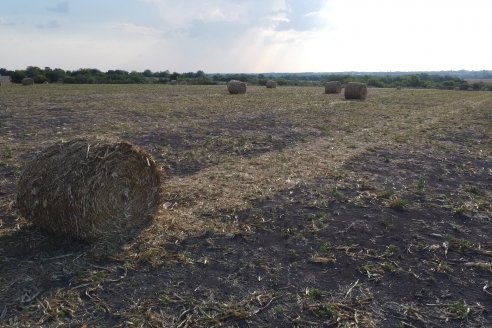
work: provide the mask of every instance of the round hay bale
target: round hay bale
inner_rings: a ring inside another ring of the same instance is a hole
[[[273,80],[268,80],[266,83],[266,88],[277,88],[277,82]]]
[[[58,236],[91,242],[99,240],[116,244],[126,241],[152,220],[156,213],[160,202],[162,171],[148,153],[126,142],[114,142],[99,140],[90,141],[81,139],[77,139],[64,143],[59,143],[42,150],[35,159],[26,165],[19,179],[17,189],[17,204],[20,214],[42,229]]]
[[[34,84],[34,80],[31,78],[23,78],[21,82],[22,82],[22,85],[26,86],[30,86]]]
[[[245,94],[247,89],[247,83],[235,80],[232,80],[227,83],[227,88],[230,94]]]
[[[344,93],[345,99],[354,99],[365,100],[367,97],[367,88],[366,84],[362,83],[354,82],[349,82],[345,87],[345,91]]]
[[[325,84],[325,93],[328,94],[336,94],[341,93],[342,86],[341,82],[337,81],[330,81]]]

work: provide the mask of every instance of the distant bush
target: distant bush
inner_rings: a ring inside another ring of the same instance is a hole
[[[463,79],[451,76],[424,73],[412,74],[407,73],[399,75],[395,73],[381,74],[332,74],[310,73],[288,73],[284,74],[278,73],[250,74],[207,74],[203,71],[181,73],[168,71],[154,72],[148,69],[142,72],[119,70],[110,70],[103,72],[97,69],[83,68],[73,71],[68,71],[58,68],[52,69],[48,67],[42,68],[30,66],[23,70],[10,71],[6,69],[0,69],[1,75],[10,75],[13,83],[20,83],[24,77],[33,78],[37,84],[47,81],[53,83],[57,82],[87,84],[99,84],[103,83],[116,84],[170,83],[172,80],[179,84],[215,85],[227,82],[231,80],[237,80],[246,82],[250,85],[256,85],[265,86],[268,80],[275,80],[279,86],[324,86],[327,81],[339,81],[343,84],[354,82],[364,83],[371,87],[382,88],[414,88],[464,90],[481,90],[492,91],[492,84],[480,82],[469,83]],[[488,71],[478,72],[483,76],[488,76]]]
[[[484,88],[484,83],[482,82],[476,82],[472,84],[472,89],[476,91],[482,90],[483,86]]]
[[[32,77],[34,81],[34,83],[39,84],[43,83],[47,81],[47,79],[45,75],[36,75]]]
[[[26,76],[24,71],[20,71],[16,70],[17,71],[12,72],[11,77],[11,81],[14,83],[21,83],[22,81]]]
[[[367,85],[373,87],[383,87],[385,86],[383,82],[379,79],[373,78],[371,78],[367,80]]]

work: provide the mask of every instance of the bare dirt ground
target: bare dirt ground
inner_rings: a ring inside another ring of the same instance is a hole
[[[230,96],[222,86],[99,86],[37,85],[33,87],[8,86],[0,88],[0,326],[147,327],[484,327],[492,326],[492,92],[370,89],[368,101],[345,101],[338,95],[324,95],[322,88],[292,87],[273,89],[250,87],[246,95]],[[166,170],[165,199],[158,220],[115,255],[103,256],[90,245],[56,239],[44,234],[16,214],[15,185],[24,164],[42,148],[58,141],[85,136],[100,136],[127,140],[148,150]]]

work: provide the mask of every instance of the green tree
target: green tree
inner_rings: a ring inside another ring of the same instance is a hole
[[[39,68],[40,67],[32,66],[28,66],[25,71],[26,76],[32,78],[43,76],[44,77],[45,75],[44,71]]]
[[[23,78],[27,77],[26,76],[25,71],[21,70],[15,70],[11,75],[11,81],[15,83],[21,83]]]

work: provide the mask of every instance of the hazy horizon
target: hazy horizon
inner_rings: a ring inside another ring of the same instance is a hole
[[[94,68],[104,71],[113,69],[191,72],[202,70],[208,73],[333,73],[356,72],[414,72],[471,70],[475,71],[492,70],[489,57],[492,46],[486,42],[492,23],[488,16],[492,10],[492,2],[485,0],[470,0],[466,2],[454,0],[354,0],[349,3],[341,0],[275,0],[267,1],[183,0],[179,2],[168,0],[82,1],[68,0],[20,0],[0,3],[0,66],[9,69],[23,69],[29,66],[60,68],[67,70]]]

